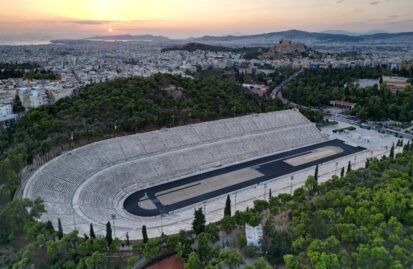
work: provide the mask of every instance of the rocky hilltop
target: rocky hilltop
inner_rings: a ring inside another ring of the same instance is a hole
[[[286,39],[282,39],[276,43],[273,47],[269,49],[269,51],[263,54],[261,58],[270,59],[277,59],[285,57],[295,57],[300,56],[307,57],[312,55],[316,52],[311,49],[307,47],[304,43],[293,41]]]

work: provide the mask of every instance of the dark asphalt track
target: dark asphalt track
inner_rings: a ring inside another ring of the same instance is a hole
[[[253,185],[307,168],[313,166],[359,152],[366,149],[362,147],[354,147],[346,144],[342,141],[337,139],[305,147],[242,163],[234,165],[197,175],[138,191],[130,195],[124,202],[124,207],[129,213],[139,216],[155,216],[185,207],[197,203],[231,192]],[[223,174],[250,167],[254,167],[254,169],[265,175],[263,176],[239,183],[217,190],[208,192],[208,190],[202,195],[187,199],[183,196],[181,201],[168,205],[164,205],[159,201],[155,195],[156,193],[181,186],[192,183],[195,184],[200,181]],[[342,148],[343,152],[318,160],[294,167],[282,161],[288,159],[292,156],[304,155],[309,151],[326,146],[336,146]],[[158,208],[152,210],[144,209],[138,206],[138,201],[145,196],[145,192]]]

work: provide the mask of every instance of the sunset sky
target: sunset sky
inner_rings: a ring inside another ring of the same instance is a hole
[[[0,0],[0,35],[36,35],[49,36],[54,38],[69,37],[83,37],[99,34],[142,34],[147,33],[165,35],[171,37],[180,37],[199,36],[207,34],[248,34],[293,29],[299,29],[311,31],[321,31],[331,29],[340,29],[359,32],[367,31],[373,29],[381,29],[394,32],[413,31],[413,0],[268,0],[63,0]]]

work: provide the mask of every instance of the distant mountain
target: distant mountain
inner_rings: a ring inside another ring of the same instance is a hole
[[[371,30],[367,32],[363,33],[352,32],[343,30],[327,30],[320,33],[330,34],[341,35],[356,36],[371,35],[375,34],[388,33],[387,31],[379,29],[375,29],[377,30]]]
[[[266,47],[271,46],[276,42],[285,39],[302,42],[307,45],[337,43],[368,43],[391,42],[395,43],[400,42],[411,44],[413,44],[413,32],[395,33],[382,33],[367,35],[353,36],[341,34],[332,34],[324,33],[308,32],[297,30],[288,30],[290,31],[275,32],[255,35],[233,36],[230,35],[218,37],[214,36],[205,36],[203,37],[190,39],[191,42],[195,42],[209,44],[228,46],[264,46]]]
[[[329,34],[340,35],[355,36],[364,35],[360,33],[351,32],[343,30],[327,30],[320,33]]]
[[[150,42],[171,42],[171,39],[168,38],[163,36],[156,36],[148,34],[146,35],[114,35],[96,36],[88,38],[85,38],[85,40],[90,40],[111,41],[136,41],[145,42],[143,41]]]
[[[162,52],[173,51],[186,51],[193,52],[199,50],[204,51],[221,52],[225,52],[234,51],[235,49],[227,47],[221,46],[208,45],[206,44],[197,43],[191,42],[193,43],[188,43],[181,45],[176,45],[168,47],[162,49]]]
[[[394,45],[407,44],[413,46],[413,32],[393,33],[382,33],[381,30],[374,30],[370,33],[366,34],[356,35],[356,33],[347,32],[339,30],[331,30],[327,33],[309,32],[298,30],[291,30],[287,31],[275,32],[261,34],[247,35],[206,36],[200,37],[194,37],[186,39],[172,39],[162,36],[148,35],[118,35],[98,36],[77,40],[63,40],[66,43],[70,42],[99,41],[115,41],[152,42],[165,46],[191,44],[183,48],[185,50],[191,50],[200,47],[201,50],[216,50],[216,48],[203,48],[195,44],[211,45],[217,47],[244,48],[247,47],[263,47],[267,48],[271,47],[276,43],[283,39],[287,39],[293,41],[303,43],[308,46],[357,45],[385,44]],[[57,41],[62,43],[62,39]]]

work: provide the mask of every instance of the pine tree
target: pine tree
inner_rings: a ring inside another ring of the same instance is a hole
[[[18,94],[16,94],[13,106],[13,111],[16,113],[24,112],[25,110],[25,109],[22,104],[20,98]]]
[[[390,150],[389,158],[392,158],[393,160],[395,153],[394,155],[394,151],[395,149],[394,144],[393,144]]]
[[[192,225],[193,230],[197,235],[201,233],[205,230],[205,225],[206,221],[205,216],[203,212],[202,208],[198,208],[200,209],[195,209],[194,214],[194,219]]]
[[[346,168],[342,167],[341,174],[341,178],[343,178],[345,174],[345,169]]]
[[[127,231],[126,234],[126,245],[129,246],[130,246],[130,239]]]
[[[317,163],[315,170],[314,178],[317,182],[318,181],[319,167],[319,166]]]
[[[61,240],[63,237],[63,230],[60,218],[58,218],[58,230],[57,235],[59,240]]]
[[[143,224],[142,229],[143,243],[147,243],[148,241],[148,237],[146,225],[144,225]]]
[[[351,161],[348,162],[347,173],[351,171],[352,169],[351,165]]]
[[[94,225],[90,224],[90,233],[89,234],[90,238],[96,238],[96,237],[93,226]]]
[[[227,195],[227,196],[224,212],[224,216],[231,216],[231,200],[229,195]]]
[[[365,168],[368,168],[370,163],[370,161],[368,158],[366,161]]]
[[[54,232],[54,228],[52,223],[49,219],[49,221],[47,221],[46,226],[46,231],[50,232],[52,235]]]
[[[410,167],[408,175],[411,177],[413,176],[413,164],[411,164]]]
[[[407,144],[406,143],[403,147],[403,151],[405,152],[410,150],[410,141],[408,141]]]
[[[110,221],[108,221],[106,225],[106,239],[108,243],[108,245],[112,245],[111,244],[113,240],[112,235],[112,230]]]
[[[273,198],[272,197],[272,191],[270,187],[269,192],[269,199]]]

